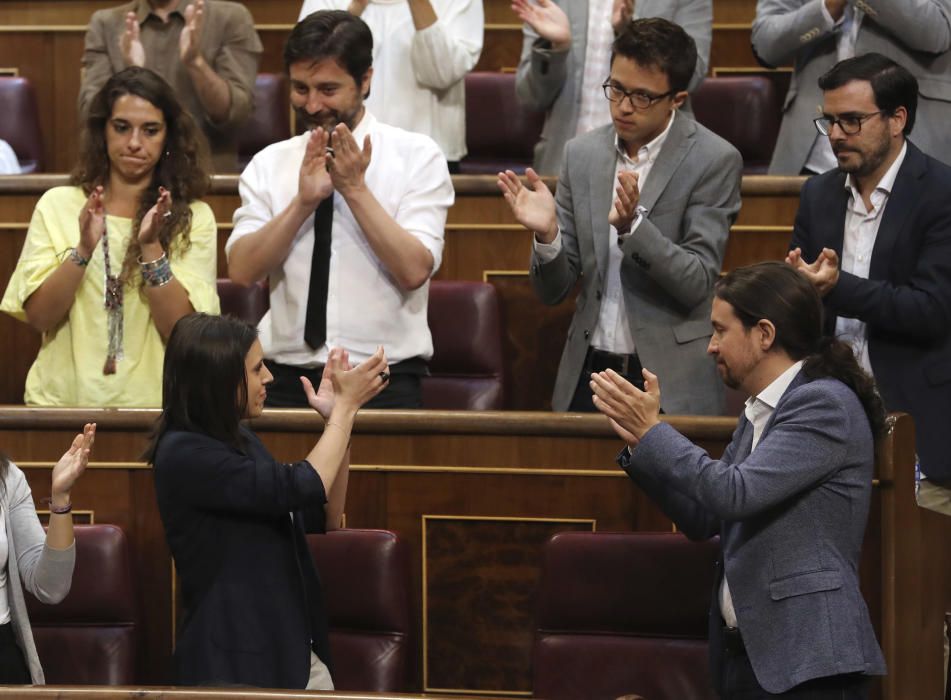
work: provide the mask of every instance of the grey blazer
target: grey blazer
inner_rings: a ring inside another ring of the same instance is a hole
[[[572,34],[572,45],[568,51],[552,51],[550,42],[541,39],[527,23],[523,28],[523,46],[516,77],[516,90],[520,102],[529,109],[547,112],[541,139],[535,147],[534,168],[541,175],[557,175],[565,145],[575,135],[579,114],[588,28],[589,0],[553,0],[568,16]],[[712,0],[639,0],[635,4],[635,18],[662,17],[681,25],[697,44],[698,62],[688,90],[693,91],[702,81],[707,72],[712,38]],[[684,111],[691,112],[687,103]]]
[[[856,40],[855,55],[874,52],[887,56],[912,72],[920,83],[917,119],[912,134],[913,141],[926,153],[945,162],[951,162],[951,45],[951,0],[867,0],[859,4],[865,11]],[[783,109],[783,119],[769,170],[770,174],[797,175],[801,172],[817,135],[812,119],[818,116],[822,100],[817,80],[836,63],[838,30],[828,30],[822,11],[822,0],[759,0],[752,30],[753,49],[762,61],[773,67],[794,61],[794,69]]]
[[[780,693],[813,678],[846,673],[885,674],[885,665],[859,586],[858,564],[870,503],[874,463],[871,428],[856,394],[838,380],[827,378],[810,381],[800,372],[781,398],[752,454],[752,424],[743,416],[721,460],[715,460],[665,423],[650,429],[633,452],[623,451],[618,463],[689,538],[701,540],[720,534],[722,559],[746,649],[758,682],[770,693]],[[715,588],[710,628],[711,671],[718,688],[722,624]]]
[[[648,210],[646,216],[624,244],[621,279],[628,320],[642,364],[665,380],[664,411],[679,414],[717,414],[723,409],[723,389],[712,360],[705,354],[711,333],[710,312],[712,287],[720,272],[729,230],[739,211],[742,158],[733,146],[691,119],[678,113],[641,193],[640,204]],[[560,304],[581,276],[582,286],[557,374],[552,403],[554,410],[567,410],[583,368],[589,340],[598,323],[609,252],[609,213],[612,202],[616,154],[614,129],[610,124],[568,142],[556,193],[557,212],[563,247],[557,258],[543,264],[533,252],[529,271],[537,295],[545,304]]]
[[[16,465],[10,463],[4,485],[4,491],[0,498],[8,544],[6,595],[10,609],[14,633],[28,666],[33,684],[43,684],[45,679],[35,645],[28,617],[23,589],[27,590],[41,602],[51,604],[61,602],[69,592],[75,560],[75,543],[65,550],[55,550],[46,546],[46,535],[37,517],[31,491],[23,473]]]

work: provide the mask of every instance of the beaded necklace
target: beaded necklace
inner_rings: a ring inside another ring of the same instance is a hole
[[[104,222],[102,238],[105,277],[104,288],[104,307],[107,313],[108,327],[108,349],[103,371],[104,375],[116,374],[117,369],[117,361],[123,357],[123,285],[118,276],[112,273],[110,261],[108,236],[106,222],[107,217],[104,210]]]

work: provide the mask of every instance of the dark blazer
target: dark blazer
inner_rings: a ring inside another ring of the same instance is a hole
[[[330,666],[327,626],[317,573],[306,544],[300,514],[289,515],[307,506],[318,507],[327,501],[322,481],[307,461],[287,465],[276,462],[251,430],[241,429],[247,444],[243,452],[204,434],[171,430],[161,438],[154,460],[154,478],[160,512],[181,584],[185,615],[175,652],[177,682],[186,685],[245,685],[303,690],[308,682],[311,649]]]
[[[917,449],[923,472],[933,481],[945,484],[951,483],[951,463],[946,440],[951,423],[951,168],[928,156],[908,141],[908,149],[885,208],[872,255],[869,280],[842,272],[835,288],[825,297],[828,331],[834,330],[836,316],[856,318],[867,324],[869,357],[877,383],[888,410],[910,412],[916,424]],[[801,247],[806,261],[814,260],[823,247],[835,248],[841,259],[848,194],[843,173],[834,170],[809,179],[802,189],[791,247]]]
[[[704,539],[720,534],[722,564],[728,579],[739,626],[758,683],[770,693],[780,693],[813,678],[848,673],[883,674],[886,668],[859,587],[858,566],[870,502],[874,461],[871,427],[856,395],[840,381],[827,378],[810,381],[800,372],[780,399],[756,447],[751,453],[753,425],[743,416],[721,460],[715,460],[664,422],[650,430],[633,452],[623,451],[619,463],[689,538]],[[715,588],[710,627],[711,668],[715,684],[719,684],[722,622]]]

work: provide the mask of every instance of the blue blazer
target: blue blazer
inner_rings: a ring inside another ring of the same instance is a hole
[[[702,540],[719,533],[723,557],[711,608],[710,645],[712,675],[719,690],[722,621],[717,598],[720,576],[725,570],[747,652],[758,682],[770,693],[779,693],[814,678],[847,673],[884,674],[885,666],[859,586],[858,567],[870,501],[874,461],[870,424],[856,395],[840,381],[827,378],[810,381],[800,372],[783,395],[752,454],[752,424],[743,416],[721,460],[715,460],[664,422],[650,430],[633,452],[624,451],[618,462],[689,538]]]
[[[243,685],[303,690],[308,681],[312,650],[330,667],[327,625],[318,575],[306,544],[300,508],[323,506],[326,496],[322,481],[307,461],[287,465],[276,462],[252,431],[242,427],[245,446],[242,451],[204,434],[172,430],[163,435],[154,458],[155,487],[166,537],[180,577],[185,616],[175,650],[176,681],[184,685]]]
[[[842,272],[837,286],[825,297],[828,331],[833,333],[837,316],[859,319],[867,324],[869,356],[876,381],[888,410],[909,412],[915,421],[918,453],[923,471],[934,481],[951,486],[951,462],[945,441],[951,422],[951,167],[926,155],[908,141],[907,152],[884,210],[872,255],[869,280]],[[841,260],[848,192],[845,188],[845,175],[836,169],[809,179],[802,190],[791,247],[801,247],[806,261],[814,260],[824,246],[836,250]]]

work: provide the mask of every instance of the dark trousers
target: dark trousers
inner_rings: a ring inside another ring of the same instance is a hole
[[[606,354],[589,347],[584,367],[575,390],[574,395],[568,409],[571,412],[598,412],[593,403],[593,395],[590,385],[590,375],[610,368],[614,369],[628,381],[639,389],[644,390],[644,386],[641,365],[636,355],[630,356],[626,370],[621,372],[619,367],[613,367],[611,361],[605,358]]]
[[[11,622],[0,626],[0,684],[15,685],[32,683],[30,674],[22,652],[17,644]]]
[[[780,698],[784,700],[866,700],[869,696],[870,677],[860,674],[845,674],[813,679],[798,685],[783,693],[773,694],[766,691],[757,680],[747,655],[740,642],[738,649],[736,644],[726,646],[720,663],[722,689],[720,694],[721,700],[770,700]]]
[[[420,408],[422,404],[421,385],[421,377],[427,372],[425,362],[417,357],[390,365],[390,378],[387,386],[376,396],[365,404],[363,408],[380,409],[409,409]],[[281,364],[265,359],[265,363],[275,380],[267,387],[266,407],[279,408],[306,408],[308,405],[300,379],[301,375],[307,377],[316,389],[320,383],[323,367],[305,368]]]

